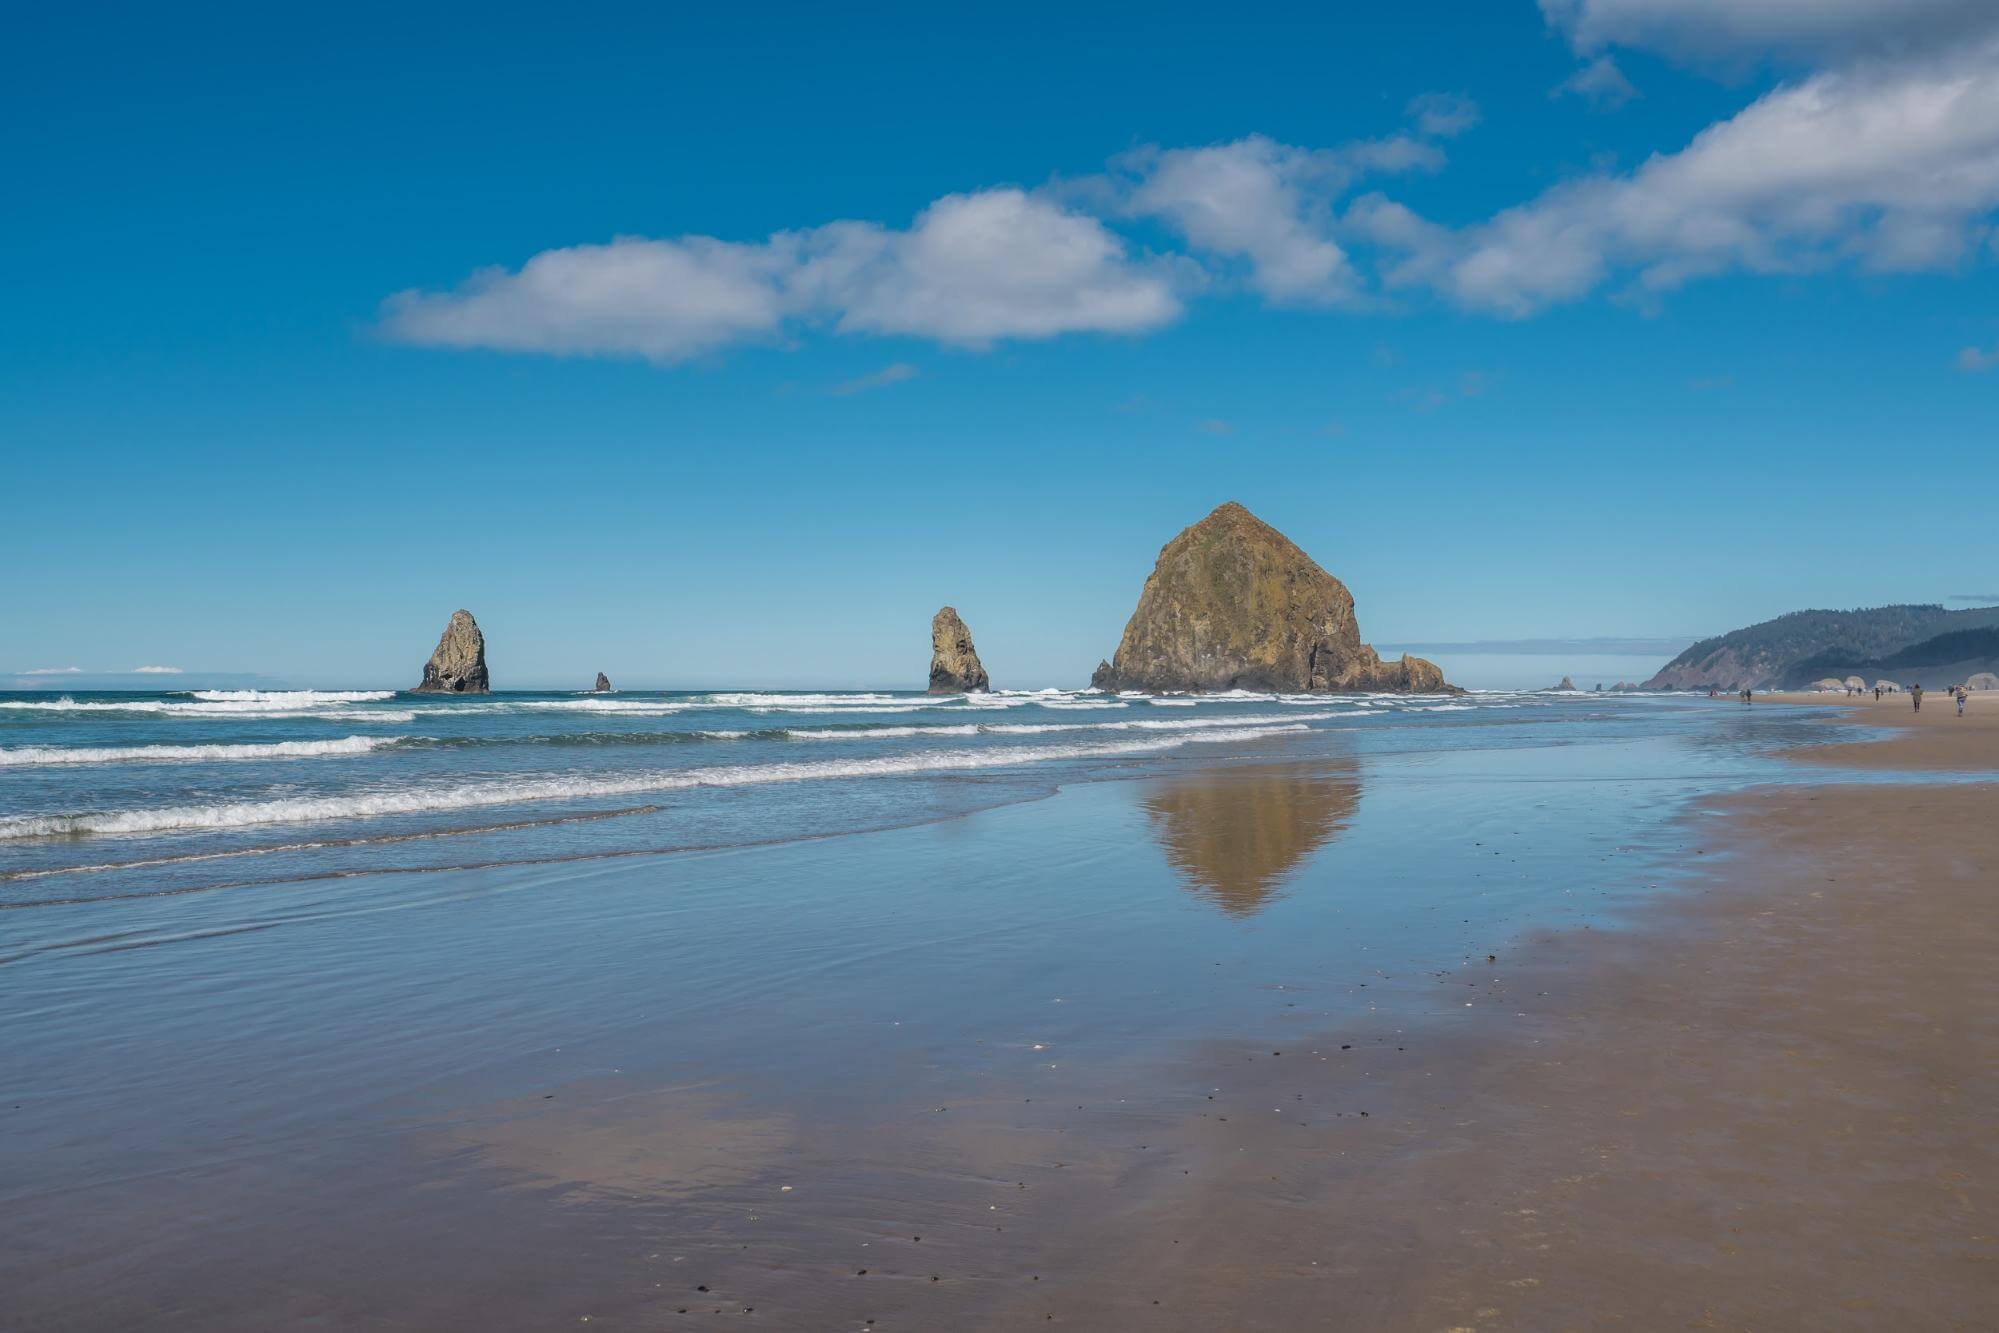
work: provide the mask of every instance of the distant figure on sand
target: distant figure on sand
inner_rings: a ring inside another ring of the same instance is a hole
[[[1874,690],[1875,701],[1879,702],[1882,697],[1882,690],[1878,683]]]
[[[1920,712],[1923,693],[1923,688],[1920,683],[1912,684],[1910,691],[1914,712]]]
[[[1751,688],[1744,688],[1741,692],[1741,701],[1746,705],[1752,703],[1753,697]]]
[[[1967,701],[1967,690],[1964,685],[1960,685],[1954,689],[1957,716],[1963,717]]]

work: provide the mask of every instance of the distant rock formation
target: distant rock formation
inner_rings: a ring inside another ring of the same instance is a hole
[[[1293,543],[1238,504],[1230,501],[1175,537],[1162,550],[1112,660],[1100,665],[1091,683],[1104,690],[1213,691],[1241,688],[1290,692],[1456,692],[1433,663],[1406,655],[1388,663],[1360,640],[1351,593]]]
[[[612,692],[612,687],[607,675],[600,671],[597,675],[592,691],[596,693],[605,693]]]
[[[989,677],[976,652],[969,629],[953,607],[945,606],[936,613],[931,624],[932,650],[928,690],[930,694],[981,693],[990,691]]]
[[[422,682],[412,692],[425,693],[482,694],[490,691],[483,636],[471,614],[463,608],[453,614],[424,670]]]
[[[1557,684],[1546,688],[1543,692],[1572,692],[1578,689],[1569,676],[1565,675]],[[1601,684],[1597,687],[1601,690]]]
[[[1817,692],[1844,692],[1848,687],[1843,679],[1829,677],[1820,679],[1811,683],[1811,689]]]
[[[1999,690],[1999,674],[1988,672],[1980,672],[1972,675],[1965,682],[1966,689],[1974,691]]]

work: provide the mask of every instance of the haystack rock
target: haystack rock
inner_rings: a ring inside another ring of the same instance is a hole
[[[460,609],[453,614],[425,668],[422,681],[413,692],[426,693],[481,694],[489,692],[489,681],[482,634],[470,612]]]
[[[1548,687],[1545,692],[1576,692],[1577,688],[1570,677],[1565,675],[1558,684]]]
[[[1230,501],[1176,537],[1162,549],[1113,659],[1097,668],[1092,684],[1105,690],[1214,691],[1240,688],[1289,692],[1462,692],[1447,684],[1436,664],[1409,655],[1388,663],[1360,639],[1351,593],[1293,543],[1238,504]]]
[[[982,693],[990,690],[989,677],[978,656],[969,630],[954,608],[946,605],[937,612],[932,621],[932,659],[930,668],[928,692],[934,694],[965,693]]]
[[[596,676],[595,683],[591,692],[602,693],[612,692],[612,687],[607,675],[600,671]]]

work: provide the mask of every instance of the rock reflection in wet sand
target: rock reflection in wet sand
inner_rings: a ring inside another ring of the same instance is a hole
[[[1320,764],[1246,767],[1195,772],[1157,783],[1144,795],[1144,805],[1162,848],[1191,891],[1233,916],[1246,917],[1258,912],[1278,892],[1287,876],[1310,854],[1339,834],[1350,820],[1359,802],[1360,786],[1356,766]]]

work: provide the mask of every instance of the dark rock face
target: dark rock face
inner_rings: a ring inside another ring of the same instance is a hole
[[[482,634],[470,612],[460,609],[453,614],[424,670],[422,681],[413,692],[427,693],[480,694],[489,692],[489,681]]]
[[[1558,684],[1548,687],[1545,692],[1571,692],[1577,689],[1570,677],[1565,675]]]
[[[928,692],[933,694],[986,692],[990,690],[989,678],[976,652],[969,630],[954,608],[947,606],[938,611],[932,621],[932,656],[929,678]]]
[[[1360,640],[1351,593],[1293,543],[1238,504],[1229,501],[1163,547],[1112,661],[1099,667],[1092,684],[1106,690],[1211,691],[1237,688],[1289,692],[1456,692],[1433,663],[1406,655],[1389,663]]]
[[[612,691],[612,687],[607,675],[602,672],[598,672],[592,692],[604,693]]]

